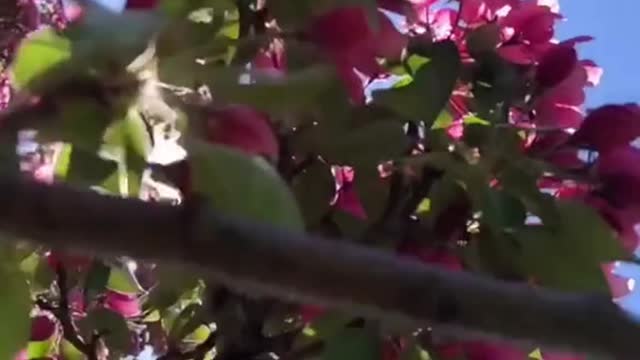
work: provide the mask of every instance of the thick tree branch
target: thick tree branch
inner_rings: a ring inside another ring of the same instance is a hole
[[[230,287],[253,294],[265,294],[289,300],[329,305],[360,314],[393,321],[429,322],[442,328],[493,334],[543,344],[607,355],[623,360],[640,359],[640,328],[605,296],[561,293],[501,282],[466,273],[454,273],[351,244],[286,231],[269,226],[226,217],[210,208],[185,205],[180,207],[105,196],[85,190],[78,190],[62,185],[48,186],[0,175],[0,229],[45,245],[117,255],[125,254],[140,258],[182,265],[224,283]]]

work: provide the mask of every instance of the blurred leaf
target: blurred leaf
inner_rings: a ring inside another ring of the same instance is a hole
[[[28,359],[40,359],[47,358],[55,354],[57,347],[57,341],[56,337],[42,341],[29,341],[27,347]]]
[[[289,190],[287,186],[274,169],[267,162],[260,158],[247,156],[237,151],[224,147],[195,141],[188,145],[190,160],[192,165],[194,190],[209,196],[215,208],[239,216],[243,216],[253,220],[269,223],[294,230],[303,231],[304,223],[293,194]]]
[[[183,342],[188,344],[199,345],[206,341],[212,332],[209,326],[205,325],[198,325],[191,333],[187,335],[183,338]]]
[[[107,283],[109,279],[110,271],[110,267],[106,266],[102,261],[96,260],[92,264],[87,273],[87,274],[84,286],[85,303],[89,303],[96,295],[104,292],[106,288]]]
[[[110,151],[131,151],[140,158],[145,160],[151,149],[151,138],[146,125],[136,107],[131,107],[123,118],[111,124],[104,134],[105,150]],[[122,154],[119,155],[124,158]]]
[[[382,179],[376,167],[356,167],[355,172],[354,185],[359,198],[367,216],[367,220],[370,222],[378,221],[382,216],[385,210],[390,191],[390,179]]]
[[[466,40],[467,47],[471,55],[475,58],[480,57],[488,52],[494,52],[500,41],[500,28],[494,23],[489,23],[481,26],[468,33]]]
[[[335,337],[352,321],[353,317],[338,311],[328,311],[310,323],[303,332],[305,336],[310,337],[312,341],[325,340]]]
[[[204,8],[209,8],[216,12],[233,11],[236,7],[234,1],[230,0],[199,0],[185,1],[161,0],[158,6],[161,11],[173,17],[185,17],[196,10]]]
[[[131,107],[123,118],[113,123],[104,133],[104,143],[99,153],[103,157],[112,159],[118,162],[118,169],[108,178],[102,182],[101,186],[111,192],[117,194],[128,196],[137,196],[139,191],[142,179],[142,173],[146,167],[146,159],[151,150],[151,136],[148,131],[145,123],[137,109],[135,107]]]
[[[551,195],[541,192],[538,187],[537,181],[539,176],[536,173],[536,169],[532,166],[528,166],[528,162],[521,163],[517,162],[511,162],[500,171],[497,175],[499,180],[504,190],[514,196],[520,199],[526,207],[528,211],[541,218],[544,224],[549,225],[554,225],[558,219],[558,217],[555,200]]]
[[[3,284],[0,288],[0,317],[6,326],[0,327],[0,359],[12,359],[17,352],[28,342],[30,331],[30,320],[31,300],[28,286],[14,258],[1,249],[0,258],[0,278]]]
[[[453,117],[448,110],[442,110],[434,122],[432,126],[432,129],[445,129],[452,125],[453,123]]]
[[[138,281],[134,273],[126,266],[115,265],[111,266],[109,275],[106,286],[107,289],[123,294],[128,295],[140,294],[144,290]]]
[[[94,4],[86,7],[81,21],[72,24],[63,32],[73,42],[73,56],[76,61],[81,60],[94,66],[98,65],[111,67],[118,66],[127,66],[146,49],[152,39],[165,25],[165,20],[158,12],[148,11],[127,11],[120,13],[115,13]]]
[[[334,211],[332,215],[332,219],[336,224],[340,230],[341,234],[341,237],[349,239],[360,239],[367,229],[369,224],[367,221],[357,218],[350,214],[343,211]]]
[[[423,121],[426,127],[430,127],[447,104],[459,75],[461,64],[459,53],[455,44],[448,40],[433,44],[433,53],[430,61],[425,63],[416,71],[413,81],[408,85],[394,89],[374,91],[373,96],[375,103],[389,107],[399,114],[411,119]]]
[[[583,204],[572,202],[558,202],[558,226],[529,226],[521,229],[516,234],[522,248],[522,257],[519,259],[526,270],[543,285],[564,290],[579,291],[593,290],[607,292],[608,288],[600,267],[601,263],[627,258],[620,242],[613,231],[595,210]]]
[[[315,105],[321,95],[338,80],[330,66],[317,65],[280,77],[274,77],[257,72],[251,72],[238,68],[210,68],[203,74],[201,79],[210,87],[211,91],[223,100],[230,102],[250,105],[260,110],[276,112],[283,111],[292,111]],[[250,84],[241,84],[238,79],[242,76],[252,79]]]
[[[55,168],[56,177],[62,179],[68,183],[87,186],[91,186],[102,182],[117,170],[118,166],[116,162],[103,159],[94,153],[83,150],[82,148],[74,147],[70,144],[65,144],[61,152],[58,157]]]
[[[434,182],[429,191],[430,206],[430,210],[428,213],[429,218],[433,221],[437,220],[438,216],[457,200],[466,196],[464,190],[456,180],[450,176],[445,175]]]
[[[382,359],[380,340],[373,334],[364,329],[352,328],[347,328],[327,340],[325,348],[321,358],[324,360],[376,360]]]
[[[314,225],[326,214],[330,207],[330,203],[335,193],[335,180],[328,165],[318,160],[316,160],[292,180],[292,188],[302,212],[306,225]]]
[[[86,317],[79,322],[79,327],[87,338],[91,338],[92,331],[97,331],[104,334],[103,338],[108,348],[117,354],[126,354],[130,348],[132,341],[129,329],[125,320],[122,316],[115,312],[105,308],[98,308],[89,312]]]
[[[146,49],[153,35],[164,26],[164,21],[154,12],[132,11],[116,14],[89,2],[80,21],[73,23],[61,32],[46,28],[32,34],[27,41],[21,43],[11,69],[15,81],[14,85],[21,89],[28,88],[33,91],[41,90],[79,75],[98,74],[113,76],[116,72],[124,73],[126,67]]]
[[[475,99],[474,103],[478,116],[493,123],[503,123],[507,121],[507,111],[511,103],[520,96],[522,96],[522,90],[525,84],[517,66],[504,59],[495,52],[488,52],[479,57],[474,72],[474,84],[472,91]]]
[[[184,293],[191,291],[199,285],[199,280],[197,276],[191,273],[172,266],[164,265],[159,265],[156,269],[155,274],[158,281],[156,285],[150,290],[149,297],[145,307],[162,311],[175,304]]]
[[[224,14],[220,14],[214,13],[211,21],[206,23],[190,21],[185,20],[174,23],[159,36],[156,47],[156,53],[158,57],[163,60],[174,56],[179,58],[189,54],[195,54],[199,51],[204,54],[218,47],[222,50],[231,43],[216,36],[224,26]],[[195,61],[196,56],[192,57]],[[181,2],[172,2],[178,4]]]
[[[406,151],[409,145],[409,140],[403,128],[403,123],[392,120],[376,121],[365,126],[357,127],[345,133],[339,135],[335,138],[327,139],[327,143],[323,147],[322,155],[331,162],[337,164],[357,166],[361,168],[375,169],[381,162],[398,158]]]
[[[21,89],[27,87],[33,80],[37,79],[52,70],[57,68],[61,64],[70,60],[72,55],[71,50],[72,45],[70,40],[56,33],[55,29],[45,28],[30,34],[25,40],[21,42],[11,66],[12,76],[12,85],[17,89]]]
[[[63,359],[68,360],[84,360],[86,356],[65,339],[62,339],[61,342],[60,350],[60,354],[61,354]]]
[[[20,269],[26,277],[26,279],[31,286],[32,291],[39,292],[49,289],[51,284],[55,278],[55,275],[43,255],[42,255],[37,252],[34,252],[20,262]]]
[[[201,304],[193,303],[184,308],[174,320],[172,323],[169,333],[169,339],[172,341],[178,342],[195,331],[201,325],[203,321],[200,315],[202,308]]]

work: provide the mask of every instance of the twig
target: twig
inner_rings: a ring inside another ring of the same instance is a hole
[[[605,295],[567,293],[533,288],[527,285],[504,282],[469,273],[452,272],[356,244],[303,234],[226,216],[207,206],[197,207],[187,203],[177,206],[107,196],[62,185],[42,185],[29,180],[0,175],[0,228],[4,233],[16,235],[50,247],[112,255],[126,254],[141,259],[180,265],[244,293],[277,297],[285,300],[329,306],[360,315],[395,322],[400,321],[419,326],[428,321],[435,328],[463,336],[480,336],[497,335],[534,344],[610,356],[622,360],[639,359],[640,326]]]
[[[72,320],[69,306],[68,297],[67,272],[61,264],[57,265],[56,272],[60,298],[59,303],[59,308],[55,312],[61,324],[65,339],[70,342],[73,346],[85,355],[86,355],[89,360],[97,360],[97,354],[93,342],[86,343],[77,332]]]

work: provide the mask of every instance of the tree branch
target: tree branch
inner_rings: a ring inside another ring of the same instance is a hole
[[[118,255],[125,254],[139,258],[181,265],[225,284],[231,288],[255,295],[276,296],[288,301],[298,301],[330,306],[364,315],[392,321],[429,322],[443,330],[452,330],[474,335],[487,333],[567,349],[606,355],[623,360],[640,359],[640,326],[634,322],[605,295],[571,294],[532,288],[522,284],[510,284],[467,273],[455,273],[352,244],[290,232],[270,226],[227,217],[211,208],[187,203],[179,207],[106,196],[61,185],[48,186],[0,175],[0,229],[48,246]]]

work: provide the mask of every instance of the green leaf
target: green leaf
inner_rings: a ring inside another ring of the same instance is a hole
[[[31,300],[28,286],[14,258],[2,250],[0,254],[0,278],[2,282],[0,289],[0,319],[3,319],[3,323],[11,326],[0,326],[0,359],[12,359],[17,352],[27,344],[29,338],[30,328],[30,320]]]
[[[381,120],[363,126],[357,127],[343,134],[339,134],[324,144],[321,154],[331,162],[337,164],[357,166],[362,168],[373,169],[382,162],[399,158],[409,146],[409,140],[403,128],[403,123],[393,120]]]
[[[336,83],[337,79],[332,68],[322,65],[317,65],[280,77],[274,77],[258,72],[250,72],[240,68],[215,68],[203,69],[201,80],[210,87],[211,91],[223,100],[234,103],[240,103],[250,105],[260,110],[276,112],[300,110],[315,105],[326,90],[330,88]],[[239,80],[241,76],[247,77],[252,80],[251,84],[240,84]]]
[[[189,344],[197,345],[201,344],[206,341],[212,332],[211,328],[206,325],[198,325],[192,332],[183,338],[183,342]]]
[[[60,352],[62,356],[63,359],[68,360],[83,360],[85,359],[85,355],[68,341],[62,338],[61,343]]]
[[[151,138],[146,125],[136,107],[131,107],[123,118],[113,123],[106,131],[104,135],[105,150],[120,155],[121,160],[125,154],[117,152],[131,151],[137,156],[141,158],[146,159],[151,149]]]
[[[125,320],[122,316],[115,312],[105,308],[98,308],[89,312],[87,316],[79,322],[79,326],[86,338],[91,338],[91,334],[95,331],[104,334],[103,338],[107,346],[111,351],[116,353],[125,354],[129,351],[131,344],[131,338],[129,329]]]
[[[101,261],[98,260],[93,262],[87,273],[84,286],[85,302],[88,303],[98,294],[100,294],[104,292],[106,288],[106,285],[110,275],[110,268]]]
[[[312,341],[325,340],[336,337],[345,327],[347,325],[352,321],[353,317],[338,311],[327,311],[308,325],[303,329],[303,334]]]
[[[265,222],[291,229],[302,231],[304,227],[304,223],[293,194],[289,190],[287,186],[277,173],[265,160],[255,157],[249,157],[230,148],[194,141],[188,145],[189,157],[192,166],[194,191],[207,195],[217,209],[258,221]]]
[[[202,309],[202,305],[193,302],[182,310],[172,323],[170,331],[168,335],[170,340],[175,342],[180,341],[187,336],[195,331],[202,323],[201,315]]]
[[[55,275],[44,257],[37,252],[34,252],[20,262],[20,269],[24,274],[31,287],[32,291],[37,292],[48,290],[55,277]]]
[[[71,50],[72,45],[70,40],[58,34],[54,29],[49,28],[45,28],[30,34],[25,40],[21,42],[11,66],[12,78],[12,85],[17,89],[21,89],[27,87],[30,83],[66,62],[70,60],[72,55]]]
[[[558,226],[530,226],[522,229],[516,233],[522,247],[522,256],[519,260],[527,271],[536,279],[546,286],[564,290],[579,291],[595,290],[604,292],[608,291],[607,284],[600,268],[600,263],[627,258],[620,241],[614,232],[595,210],[583,204],[574,202],[558,202]]]
[[[55,354],[57,346],[56,336],[51,337],[53,338],[42,341],[29,341],[27,348],[28,359],[40,359],[47,358]]]
[[[63,179],[68,183],[87,186],[91,186],[102,182],[117,170],[118,164],[114,161],[103,159],[96,154],[77,147],[74,148],[71,144],[65,144],[63,149],[57,159],[55,170],[56,177]]]
[[[292,188],[302,212],[306,225],[315,225],[328,211],[330,207],[330,203],[335,193],[335,181],[331,172],[331,168],[326,164],[318,160],[316,160],[292,180]]]
[[[381,347],[380,340],[375,336],[364,329],[352,328],[348,328],[335,335],[327,340],[325,349],[322,355],[322,360],[378,360],[382,358],[381,353]]]
[[[440,215],[455,202],[466,196],[464,190],[456,180],[449,175],[445,175],[434,182],[429,191],[430,207],[428,214],[429,219],[433,222],[433,221],[437,220]]]
[[[176,303],[180,298],[184,294],[191,291],[199,285],[199,280],[194,274],[175,267],[163,264],[159,265],[155,273],[158,282],[150,291],[148,300],[145,305],[147,307],[157,309],[162,311]]]
[[[126,11],[122,13],[114,13],[98,5],[89,3],[85,8],[82,20],[69,26],[63,33],[73,42],[73,53],[74,61],[90,64],[94,67],[100,67],[127,66],[146,49],[152,39],[165,25],[165,19],[156,12],[148,11]]]
[[[215,12],[233,11],[236,8],[235,3],[231,0],[199,0],[185,1],[161,0],[158,6],[162,12],[173,17],[185,17],[196,10],[204,8],[211,9]]]
[[[115,265],[111,267],[106,286],[107,289],[123,294],[131,295],[135,294],[139,294],[144,291],[144,290],[138,281],[134,273],[126,266]]]
[[[448,40],[434,44],[432,57],[429,62],[424,63],[415,73],[413,81],[408,85],[399,88],[377,91],[373,93],[374,102],[385,106],[410,119],[423,121],[427,127],[430,127],[447,104],[459,75],[461,64],[459,53],[455,44]]]
[[[466,41],[467,47],[471,55],[475,58],[480,57],[488,52],[494,52],[500,41],[500,28],[494,23],[490,23],[481,26],[468,33]]]
[[[368,222],[376,222],[383,216],[387,203],[390,191],[390,179],[382,179],[376,167],[355,167],[355,173],[354,184],[359,198],[367,216]]]
[[[103,157],[112,159],[118,162],[118,169],[102,182],[101,187],[112,193],[128,196],[136,196],[140,189],[142,178],[142,174],[147,164],[146,159],[151,150],[151,136],[147,130],[146,124],[135,107],[131,107],[123,118],[112,124],[104,133],[104,143],[99,153]]]
[[[517,65],[510,63],[495,52],[484,53],[477,60],[478,65],[474,71],[474,85],[472,89],[474,97],[474,104],[477,112],[480,117],[493,123],[503,123],[507,121],[508,110],[511,103],[523,95],[526,84]]]

